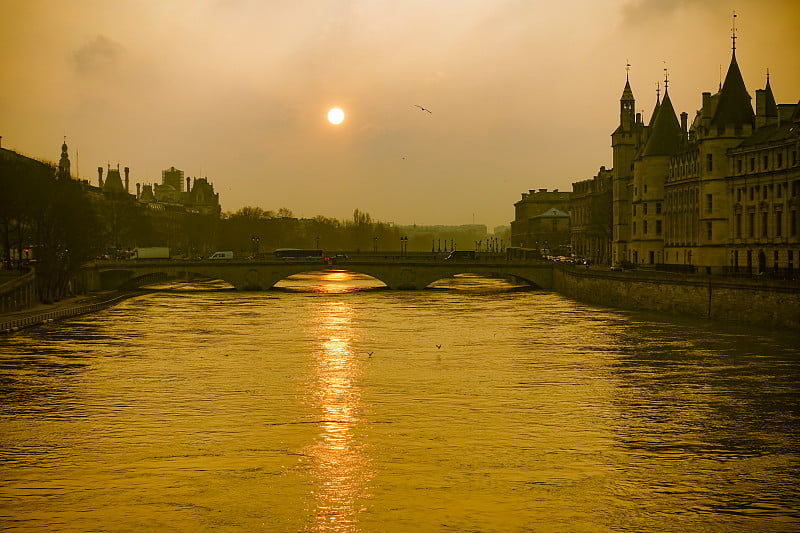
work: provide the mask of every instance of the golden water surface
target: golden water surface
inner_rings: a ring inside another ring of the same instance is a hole
[[[0,337],[0,529],[15,531],[303,531],[315,532],[513,531],[790,531],[800,529],[798,483],[800,476],[800,349],[797,336],[701,322],[675,321],[582,305],[552,293],[511,291],[506,283],[468,278],[427,291],[363,291],[371,281],[345,272],[295,277],[282,283],[283,292],[254,293],[180,288],[139,296],[102,312]]]

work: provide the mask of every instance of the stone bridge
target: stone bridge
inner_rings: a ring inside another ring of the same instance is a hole
[[[423,289],[435,281],[459,274],[468,273],[489,277],[515,278],[542,289],[553,289],[552,264],[538,262],[484,262],[478,261],[446,262],[431,262],[397,259],[393,260],[351,260],[332,265],[320,260],[252,261],[181,261],[166,260],[106,262],[99,262],[87,268],[90,290],[104,290],[137,286],[163,279],[188,280],[200,278],[220,279],[229,283],[239,290],[269,290],[278,282],[292,275],[305,272],[331,270],[345,270],[370,276],[384,283],[390,289],[412,290]]]

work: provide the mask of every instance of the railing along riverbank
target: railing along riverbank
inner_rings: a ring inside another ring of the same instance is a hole
[[[98,311],[112,306],[124,300],[139,294],[138,292],[120,294],[101,301],[83,304],[78,304],[48,311],[44,311],[14,318],[7,318],[0,315],[0,334],[11,333],[27,327],[31,327],[58,320],[73,317]]]

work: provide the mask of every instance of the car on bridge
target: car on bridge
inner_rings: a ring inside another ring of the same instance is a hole
[[[471,260],[475,260],[477,256],[476,251],[472,250],[453,250],[445,259],[445,261]]]

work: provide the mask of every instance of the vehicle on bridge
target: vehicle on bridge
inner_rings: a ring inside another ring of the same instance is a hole
[[[477,256],[476,255],[476,251],[472,250],[452,250],[449,254],[445,259],[445,261],[471,260],[475,260]]]
[[[217,251],[212,254],[209,258],[211,260],[233,260],[233,251]]]
[[[298,259],[316,258],[323,259],[325,256],[324,251],[320,249],[308,249],[286,248],[275,249],[274,253],[276,257],[285,259],[290,258],[300,258]]]
[[[168,247],[140,247],[134,249],[131,253],[131,259],[170,259],[170,251]]]

